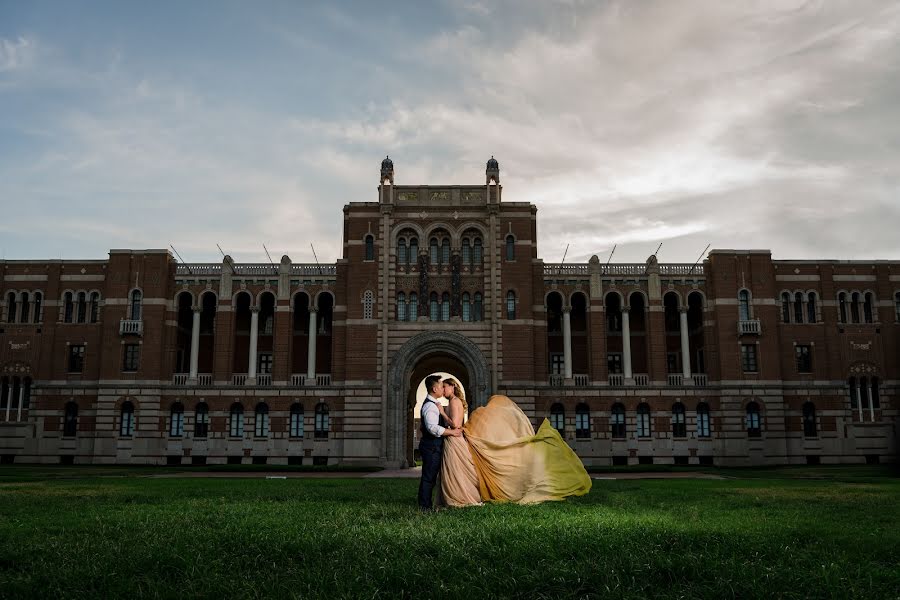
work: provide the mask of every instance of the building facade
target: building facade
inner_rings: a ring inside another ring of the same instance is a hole
[[[278,264],[177,263],[167,250],[112,250],[105,260],[2,260],[0,328],[0,458],[3,462],[167,464],[263,463],[407,466],[412,462],[415,388],[428,373],[445,370],[459,377],[475,409],[496,392],[510,396],[538,423],[548,417],[588,466],[647,463],[736,465],[889,462],[896,460],[900,362],[900,261],[773,260],[769,250],[714,250],[699,264],[620,263],[546,264],[538,257],[536,205],[504,199],[497,160],[487,162],[485,185],[395,185],[392,161],[382,161],[376,202],[352,202],[343,208],[343,256],[333,264],[295,264],[285,255]]]

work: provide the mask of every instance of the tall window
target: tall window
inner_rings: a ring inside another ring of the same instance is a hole
[[[130,305],[130,312],[132,320],[141,320],[141,313],[142,293],[138,290],[133,290],[131,294]]]
[[[847,296],[845,292],[841,292],[838,297],[839,311],[839,319],[841,323],[848,323],[847,312]]]
[[[272,374],[273,354],[270,352],[266,352],[264,353],[259,353],[257,363],[257,373],[262,374]]]
[[[514,291],[510,290],[507,294],[506,303],[506,311],[508,320],[516,320],[516,296]]]
[[[564,374],[564,353],[550,353],[549,357],[550,359],[550,374],[555,375],[560,375]]]
[[[622,359],[622,353],[608,353],[607,357],[608,371],[611,374],[620,374],[623,372]]]
[[[576,438],[585,439],[590,438],[590,414],[588,405],[584,403],[579,403],[576,407]]]
[[[194,436],[198,438],[205,438],[208,434],[209,417],[208,406],[205,402],[200,402],[195,409],[195,429]]]
[[[650,437],[651,433],[650,412],[649,406],[645,403],[641,403],[638,407],[637,412],[637,433],[638,437]]]
[[[483,321],[483,300],[481,292],[476,292],[474,295],[473,312],[472,316],[474,321]]]
[[[794,319],[796,323],[803,323],[803,296],[801,292],[796,292],[794,298]]]
[[[803,404],[803,428],[805,437],[817,437],[816,413],[814,403],[808,401]]]
[[[329,417],[329,411],[327,406],[323,401],[316,406],[315,412],[314,437],[318,439],[327,438],[330,426]]]
[[[21,297],[21,308],[19,322],[24,323],[28,323],[29,319],[30,300],[30,296],[28,292],[22,292]]]
[[[859,305],[860,303],[860,294],[857,292],[853,292],[851,296],[851,303],[850,308],[852,324],[860,323]]]
[[[138,370],[139,364],[139,360],[140,344],[125,344],[123,347],[123,372],[134,372]]]
[[[430,265],[437,265],[439,262],[439,249],[438,242],[437,238],[431,238],[430,243]]]
[[[441,321],[449,321],[450,317],[450,297],[448,292],[444,292],[442,295],[441,306]]]
[[[440,316],[440,307],[437,292],[432,292],[429,299],[430,309],[430,320],[434,322],[438,321]]]
[[[744,372],[757,372],[758,368],[756,346],[755,344],[742,344],[741,348],[742,368]]]
[[[483,258],[482,257],[482,240],[479,238],[475,238],[473,244],[473,252],[472,261],[474,266],[481,266]]]
[[[679,402],[673,405],[672,412],[672,427],[673,437],[686,437],[685,406]]]
[[[739,320],[748,320],[751,318],[750,314],[750,296],[748,290],[740,290],[739,295]]]
[[[471,264],[472,258],[472,250],[470,241],[468,237],[462,239],[462,263],[467,266]]]
[[[120,436],[124,437],[128,437],[132,436],[134,428],[134,405],[129,401],[124,401],[121,407],[120,414]]]
[[[364,292],[363,303],[363,319],[372,319],[373,317],[374,294],[371,290],[367,290]]]
[[[471,322],[471,298],[469,293],[466,292],[462,294],[461,306],[462,310],[462,320],[465,322]]]
[[[374,261],[374,237],[371,235],[367,235],[365,238],[365,261]]]
[[[626,434],[625,409],[621,403],[616,403],[612,406],[611,415],[611,434],[613,438],[625,438]]]
[[[304,417],[303,408],[300,403],[295,403],[291,406],[290,415],[290,429],[289,433],[291,438],[302,438],[304,433]]]
[[[813,291],[808,294],[807,309],[807,323],[817,323],[817,314],[816,295]]]
[[[9,292],[7,298],[7,323],[15,323],[17,315],[17,300],[15,292]]]
[[[710,412],[708,404],[704,402],[699,402],[697,408],[697,434],[699,438],[706,438],[710,437]]]
[[[864,317],[865,323],[874,323],[874,300],[872,292],[866,292],[864,298]]]
[[[63,436],[70,437],[74,437],[77,432],[78,405],[73,401],[71,401],[66,404],[63,431]]]
[[[515,260],[515,237],[509,234],[506,238],[506,260],[511,261]]]
[[[782,319],[784,323],[790,323],[790,295],[786,292],[781,293],[781,305]]]
[[[66,292],[64,295],[64,323],[73,323],[73,315],[74,307],[73,296],[72,292]]]
[[[35,301],[33,320],[34,323],[38,323],[42,322],[42,302],[43,296],[41,292],[35,292]]]
[[[408,262],[413,265],[418,265],[418,239],[414,237],[409,240],[409,257]]]
[[[397,299],[397,321],[404,321],[407,319],[407,315],[406,296],[404,292],[399,292]]]
[[[551,406],[550,415],[551,426],[562,434],[564,434],[565,424],[564,425],[565,417],[563,405],[559,403],[555,403]]]
[[[87,314],[87,305],[86,296],[85,292],[79,292],[77,296],[77,323],[85,323]]]
[[[397,261],[399,265],[404,266],[408,264],[407,246],[405,238],[401,238],[398,240],[397,255]]]
[[[243,407],[240,403],[233,403],[230,410],[229,425],[229,435],[232,437],[243,437],[244,431],[244,414]]]
[[[184,406],[179,402],[177,402],[172,405],[170,412],[170,436],[175,437],[179,437],[183,436],[184,430]]]
[[[74,344],[69,346],[68,363],[68,372],[73,373],[80,373],[84,371],[85,349],[85,344]]]
[[[761,422],[759,405],[755,402],[749,402],[746,408],[746,426],[748,437],[761,437]]]
[[[414,292],[410,294],[408,309],[408,320],[415,322],[418,318],[418,295]]]
[[[450,261],[450,242],[449,238],[445,238],[442,240],[441,255],[441,265],[448,265]]]
[[[98,292],[92,292],[90,296],[90,323],[97,323],[99,319],[99,304],[100,296]]]
[[[255,411],[255,417],[254,421],[255,427],[255,437],[267,437],[269,434],[269,409],[267,404],[263,402],[257,404]]]
[[[795,348],[795,354],[797,369],[798,373],[812,373],[812,366],[811,345],[797,345]]]

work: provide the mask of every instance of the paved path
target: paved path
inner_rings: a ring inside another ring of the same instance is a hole
[[[305,472],[277,471],[267,472],[263,471],[243,472],[206,472],[208,471],[166,473],[150,475],[150,477],[165,478],[181,477],[194,478],[262,478],[282,479],[295,478],[387,478],[419,479],[421,473],[421,467],[408,469],[386,470],[374,472]],[[597,480],[667,479],[725,479],[721,476],[711,473],[697,472],[614,472],[612,473],[592,473],[591,478]]]

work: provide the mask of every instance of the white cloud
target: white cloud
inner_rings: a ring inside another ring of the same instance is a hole
[[[0,38],[0,73],[24,69],[31,66],[35,57],[36,49],[36,42],[30,37],[20,36],[14,39]]]

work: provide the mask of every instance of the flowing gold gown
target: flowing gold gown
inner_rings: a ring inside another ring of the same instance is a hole
[[[440,482],[442,503],[452,506],[464,506],[486,501],[508,501],[524,504],[563,499],[568,496],[587,494],[591,487],[591,481],[580,459],[545,418],[536,434],[525,413],[507,396],[493,395],[487,405],[474,411],[463,428],[464,438],[445,438]]]

